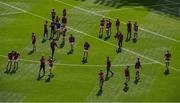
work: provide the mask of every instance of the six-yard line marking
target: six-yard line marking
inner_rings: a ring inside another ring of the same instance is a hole
[[[106,67],[106,65],[90,65],[76,64],[64,64],[58,63],[54,63],[54,65],[64,66],[77,67]],[[129,66],[133,66],[136,64],[123,64],[119,65],[112,65],[112,67],[123,67],[129,65]],[[39,61],[30,60],[26,59],[18,59],[21,61],[35,63],[39,63]],[[148,63],[142,63],[142,65],[148,65],[155,64],[159,64],[155,62],[150,62]],[[0,57],[6,58],[8,57],[4,55],[0,55]]]
[[[74,6],[72,5],[59,0],[55,0],[55,1],[60,2],[68,6],[78,9],[87,13],[89,13],[93,14],[97,16],[104,17],[114,20],[116,19],[103,15],[93,11],[90,11],[86,9],[76,6]],[[179,40],[166,36],[160,34],[146,29],[139,27],[140,30],[150,33],[157,36],[165,38],[169,40],[174,41],[178,43],[180,43],[180,40]],[[121,22],[121,23],[126,24],[126,22],[122,21]]]
[[[142,8],[144,8],[142,6],[138,7],[140,6],[136,7],[128,7],[117,9],[103,10],[95,11],[100,13],[101,12],[107,12],[116,11],[120,11],[129,9]],[[180,3],[177,3],[173,4],[162,4],[156,5],[146,6],[149,7],[155,7],[162,6],[175,5],[179,5]]]
[[[44,20],[47,20],[51,21],[51,20],[39,15],[32,13],[22,9],[8,4],[0,1],[0,3],[10,7],[24,12],[30,15],[40,18]],[[90,37],[103,42],[112,46],[117,47],[118,47],[118,46],[112,43],[108,42],[105,41],[96,37],[90,35],[81,31],[71,28],[72,27],[66,27],[74,31],[82,34]],[[145,56],[130,50],[125,48],[121,48],[124,50],[128,52],[141,57],[151,61],[154,62],[155,62],[163,66],[164,66],[166,65],[158,61]],[[179,72],[180,72],[180,69],[177,69],[173,67],[170,67],[170,68]]]

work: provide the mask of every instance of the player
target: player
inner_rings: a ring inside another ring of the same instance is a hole
[[[136,21],[134,24],[134,36],[133,40],[136,41],[138,37],[138,25]]]
[[[61,32],[60,29],[61,31],[61,26],[60,22],[56,22],[57,35],[57,39],[59,40]]]
[[[84,53],[83,58],[83,62],[87,62],[88,53],[89,47],[90,49],[90,44],[87,42],[85,42],[84,47]]]
[[[118,32],[117,35],[118,42],[118,46],[117,53],[121,52],[122,51],[123,39],[123,34],[120,32]]]
[[[140,58],[137,58],[137,62],[135,64],[135,69],[136,75],[135,76],[135,80],[139,80],[140,79],[139,72],[141,67],[142,69],[141,65]]]
[[[61,45],[64,45],[65,43],[65,38],[67,30],[68,29],[64,26],[63,25],[62,34],[62,41]]]
[[[53,77],[54,76],[52,72],[53,65],[54,61],[52,57],[50,55],[48,60],[49,68],[49,77]]]
[[[63,16],[61,20],[62,20],[62,26],[65,27],[67,23],[67,17],[65,16]]]
[[[111,36],[111,30],[112,24],[111,19],[108,20],[109,24],[109,36]]]
[[[126,80],[124,84],[125,84],[125,87],[129,86],[128,85],[128,81],[129,83],[130,77],[129,66],[126,66],[125,72],[125,76]]]
[[[103,17],[101,21],[100,19],[100,25],[99,34],[99,38],[102,38],[103,37],[103,33],[105,22],[104,18]]]
[[[55,20],[53,21],[52,21],[50,26],[51,28],[51,35],[49,39],[49,40],[54,39],[55,30],[55,26],[56,26]]]
[[[51,14],[52,20],[53,22],[56,16],[56,12],[55,9],[52,9]]]
[[[165,54],[166,67],[166,72],[169,73],[169,68],[171,56],[171,54],[168,49]]]
[[[70,52],[73,52],[74,50],[75,38],[72,34],[71,34],[69,38],[69,42],[71,47]]]
[[[60,21],[60,20],[59,16],[56,16],[56,20],[55,18],[57,24],[58,21],[59,23]]]
[[[17,70],[19,65],[18,66],[19,58],[20,54],[19,53],[15,51],[13,56],[14,64],[14,71],[16,71]]]
[[[115,74],[110,70],[111,66],[111,62],[109,56],[108,56],[106,60],[106,64],[107,70],[106,77],[110,76],[109,75],[109,71],[111,73],[111,77]]]
[[[104,72],[103,74],[102,70],[100,70],[99,75],[99,83],[100,91],[102,91],[104,82]]]
[[[32,33],[32,44],[33,48],[32,51],[36,51],[36,37],[35,33]]]
[[[110,23],[107,19],[106,21],[106,38],[104,39],[110,38]]]
[[[6,71],[3,73],[7,73],[11,70],[13,58],[14,51],[10,52],[8,54],[8,63],[6,67]]]
[[[48,38],[48,21],[45,21],[44,27],[44,31],[43,40],[47,40]]]
[[[66,9],[63,9],[62,13],[65,18],[67,15]]]
[[[120,24],[120,22],[118,18],[116,20],[116,28],[117,34],[119,32]]]
[[[127,26],[127,40],[126,38],[127,41],[131,39],[132,26],[131,21],[128,21]]]
[[[51,56],[53,59],[54,55],[55,49],[57,46],[57,45],[54,39],[53,39],[51,43],[50,44],[52,54]]]
[[[42,76],[40,75],[42,70],[43,72],[43,77],[45,74],[45,59],[43,55],[40,60],[40,65],[39,74],[39,78]]]

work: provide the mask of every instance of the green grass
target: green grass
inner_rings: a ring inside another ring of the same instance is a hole
[[[128,101],[132,102],[137,101],[146,101],[150,102],[155,101],[180,101],[179,96],[180,98],[180,74],[180,66],[179,62],[180,54],[180,43],[164,38],[142,30],[139,31],[139,39],[137,43],[128,42],[124,42],[124,48],[137,53],[128,52],[124,50],[122,53],[118,54],[115,52],[117,43],[113,37],[107,41],[100,40],[96,39],[98,35],[99,21],[102,17],[95,14],[96,11],[116,9],[123,9],[109,12],[98,12],[98,14],[113,18],[119,17],[121,21],[126,22],[129,20],[138,21],[140,27],[180,41],[180,24],[179,17],[174,15],[163,12],[149,6],[161,3],[154,0],[147,2],[143,0],[139,1],[126,0],[122,0],[122,5],[120,2],[121,7],[117,8],[118,4],[113,7],[104,3],[95,3],[95,0],[61,0],[66,3],[86,9],[93,12],[89,13],[58,2],[54,0],[0,0],[0,49],[0,101],[3,102],[7,101],[20,102],[29,102],[38,101],[43,102],[47,101],[51,102],[55,101],[78,102],[123,102]],[[41,44],[43,29],[43,25],[45,20],[40,17],[50,19],[50,12],[53,7],[61,17],[62,8],[66,8],[68,12],[68,26],[79,31],[86,33],[91,36],[85,35],[82,33],[71,30],[73,29],[68,29],[67,35],[74,34],[76,38],[75,52],[71,55],[66,55],[70,47],[68,43],[66,43],[65,47],[61,49],[58,48],[54,55],[56,59],[55,63],[60,64],[75,64],[82,65],[81,61],[83,53],[83,42],[88,41],[91,45],[89,53],[88,63],[83,66],[72,66],[54,65],[54,71],[55,77],[50,82],[46,83],[47,76],[39,81],[36,80],[38,75],[39,64],[35,62],[20,61],[20,67],[16,74],[4,74],[7,61],[7,58],[3,57],[2,54],[6,56],[9,51],[16,50],[20,52],[22,59],[37,61],[40,59],[41,55],[45,55],[46,60],[50,54],[49,41]],[[96,95],[98,91],[98,73],[101,68],[105,72],[107,68],[101,67],[89,67],[85,65],[104,65],[105,63],[106,56],[110,56],[113,64],[118,65],[134,64],[137,57],[141,58],[142,63],[152,63],[152,61],[146,58],[141,57],[140,55],[156,60],[164,64],[164,53],[168,48],[172,54],[172,61],[171,66],[179,70],[170,70],[170,75],[164,75],[165,66],[158,64],[154,64],[142,65],[143,69],[141,71],[141,80],[137,85],[133,83],[134,79],[134,66],[130,66],[131,79],[129,83],[129,88],[128,92],[123,92],[124,72],[124,66],[118,67],[111,67],[115,74],[112,78],[105,82],[102,96],[97,97]],[[28,54],[32,47],[31,42],[31,33],[33,32],[37,33],[37,51],[31,55]],[[28,13],[20,13],[8,15],[1,15],[8,13],[21,12],[21,11],[3,4],[3,2],[37,15],[35,16]],[[126,38],[126,25],[121,24],[121,30]],[[116,34],[115,33],[114,20],[113,22],[112,35]],[[179,7],[179,5],[175,5],[174,7]]]

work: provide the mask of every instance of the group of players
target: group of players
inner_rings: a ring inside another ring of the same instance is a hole
[[[49,36],[48,27],[49,29],[48,22],[49,21],[45,21],[44,27],[43,40],[43,41],[50,40],[51,55],[47,61],[48,61],[49,69],[49,78],[53,77],[54,76],[52,72],[53,65],[55,60],[54,58],[55,48],[59,47],[58,46],[56,42],[57,40],[61,39],[62,43],[61,41],[60,47],[63,47],[65,43],[65,39],[67,31],[67,26],[66,28],[67,20],[67,13],[65,8],[62,12],[61,24],[60,21],[59,15],[58,17],[56,14],[56,13],[55,9],[52,9],[51,14],[52,21],[50,25],[51,30],[50,33],[50,38]],[[112,23],[110,19],[106,20],[103,17],[100,21],[99,38],[103,38],[104,29],[105,31],[106,29],[106,33],[105,40],[106,40],[111,37],[111,31]],[[7,67],[5,72],[8,73],[10,70],[11,72],[12,65],[14,62],[14,67],[13,71],[16,71],[14,70],[18,69],[18,59],[20,55],[20,54],[14,51],[13,51],[8,54],[8,62]],[[115,25],[116,27],[116,33],[114,37],[118,40],[118,47],[117,52],[120,52],[122,47],[123,37],[123,35],[121,31],[120,30],[120,20],[117,18]],[[46,59],[43,55],[40,59],[40,66],[38,78],[43,77],[45,74]],[[137,58],[137,60],[135,64],[135,80],[139,80],[140,78],[139,71],[141,67],[142,69],[141,65],[140,58]],[[90,47],[90,44],[86,41],[85,40],[84,47],[84,53],[82,62],[85,63],[87,62],[88,55],[88,51]],[[110,72],[112,77],[114,74],[111,70],[111,62],[110,57],[107,57],[106,63],[106,67],[107,71],[106,74],[106,78],[109,77],[109,74]],[[75,38],[71,33],[69,37],[70,51],[67,53],[72,54],[74,50]],[[132,29],[132,23],[129,21],[128,20],[127,27],[127,36],[126,41],[128,41],[131,39]],[[130,66],[127,65],[124,72],[125,73],[125,77],[126,79],[124,83],[127,88],[128,84],[128,83],[130,79],[130,74],[129,70]],[[169,66],[171,55],[169,51],[167,51],[166,55],[165,53],[166,67],[166,72],[169,72]],[[99,75],[99,82],[100,90],[102,90],[104,82],[104,74],[102,70],[100,70]],[[134,32],[133,41],[136,41],[138,36],[138,26],[137,22],[135,22],[133,28],[134,26]],[[32,51],[36,51],[36,36],[34,32],[32,34],[32,47],[33,45]],[[43,72],[42,76],[41,73],[41,72]]]

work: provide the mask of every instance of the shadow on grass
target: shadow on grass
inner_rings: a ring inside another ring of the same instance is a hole
[[[101,89],[100,88],[96,94],[97,97],[102,96],[103,90]]]

